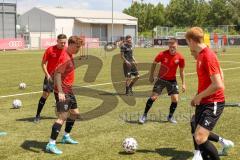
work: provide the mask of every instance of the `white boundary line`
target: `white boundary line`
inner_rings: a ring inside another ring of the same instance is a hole
[[[10,95],[0,96],[0,99],[11,97],[19,96],[28,95],[42,93],[42,91],[35,91],[37,92],[33,92],[23,93]],[[125,81],[120,81],[118,82],[112,82],[97,84],[92,85],[80,86],[83,87],[90,88],[92,87],[101,86],[120,83],[125,83]],[[224,71],[239,69],[240,69],[240,67],[233,67],[235,68],[231,68],[221,69]],[[193,75],[197,73],[195,72],[191,72],[193,73],[188,73],[184,74],[187,76],[188,75]],[[146,78],[144,79],[138,79],[141,80],[145,80]],[[75,88],[79,88],[81,87],[77,87]]]

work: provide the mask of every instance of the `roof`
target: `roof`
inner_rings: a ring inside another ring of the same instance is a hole
[[[112,17],[112,12],[110,11],[108,11],[93,10],[77,9],[63,8],[39,7],[35,7],[38,9],[46,12],[56,17],[61,17],[78,18],[85,18],[92,19],[90,18],[99,19],[111,19]],[[137,18],[133,17],[123,13],[119,12],[114,12],[113,16],[115,20],[116,19],[129,20],[137,21]]]
[[[112,23],[112,19],[108,19],[92,18],[74,18],[78,21],[82,23],[86,23],[97,24],[110,24]],[[133,25],[137,25],[137,21],[130,20],[118,19],[114,19],[113,22],[114,24],[118,24]]]

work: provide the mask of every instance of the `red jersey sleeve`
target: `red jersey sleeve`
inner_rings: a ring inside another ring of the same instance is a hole
[[[50,48],[46,49],[46,50],[42,58],[42,62],[47,62],[49,57]]]
[[[215,74],[221,74],[220,72],[220,68],[218,60],[216,56],[206,56],[204,61],[205,63],[206,70],[209,76],[211,76]]]
[[[156,56],[154,61],[158,63],[161,62],[163,55],[163,53],[161,52]]]
[[[179,66],[180,68],[184,68],[185,66],[185,60],[183,56],[181,56],[179,62]]]

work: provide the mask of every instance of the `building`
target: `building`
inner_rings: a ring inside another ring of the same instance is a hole
[[[112,25],[112,11],[101,11],[89,10],[75,9],[59,8],[39,7],[35,7],[23,14],[19,18],[19,23],[26,33],[24,33],[25,36],[29,36],[30,42],[29,42],[32,47],[36,47],[39,46],[40,40],[43,38],[55,38],[58,34],[63,33],[67,35],[68,37],[72,35],[79,35],[92,38],[99,38],[100,41],[111,41]],[[130,35],[135,38],[137,37],[137,18],[130,16],[120,12],[114,12],[113,17],[113,40],[116,40],[123,36]]]
[[[12,38],[16,38],[17,35],[16,34],[16,3],[0,3],[0,39]]]

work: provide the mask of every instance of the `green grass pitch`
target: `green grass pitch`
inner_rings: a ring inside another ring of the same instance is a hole
[[[43,159],[88,160],[115,160],[119,159],[128,160],[184,160],[191,159],[193,155],[193,148],[192,139],[190,131],[189,118],[194,109],[189,106],[190,98],[196,93],[197,83],[197,78],[195,72],[195,62],[187,48],[179,48],[186,59],[186,81],[187,89],[186,93],[180,93],[180,100],[175,115],[179,123],[176,125],[164,122],[168,113],[170,100],[165,94],[157,100],[150,111],[150,119],[146,124],[142,125],[137,124],[138,115],[142,113],[153,86],[143,79],[137,83],[146,82],[142,85],[137,85],[134,89],[136,93],[135,97],[126,97],[121,94],[124,93],[124,83],[124,79],[113,77],[119,73],[119,77],[123,77],[121,68],[114,66],[121,65],[121,59],[115,59],[113,66],[112,63],[119,51],[118,50],[104,55],[101,49],[95,50],[89,50],[89,60],[80,60],[80,63],[85,63],[95,56],[102,62],[102,67],[94,82],[89,81],[85,82],[84,76],[88,67],[84,64],[76,69],[75,86],[79,86],[77,96],[77,100],[81,114],[90,119],[76,122],[71,134],[75,139],[79,141],[79,145],[63,145],[59,143],[56,145],[63,151],[63,155],[57,156],[49,153],[45,153],[44,149],[50,135],[51,127],[55,119],[54,97],[52,94],[47,101],[41,115],[43,118],[39,124],[34,124],[32,121],[35,115],[38,101],[41,95],[40,91],[42,90],[43,74],[40,65],[43,51],[22,51],[0,52],[0,131],[4,131],[9,134],[0,137],[0,159],[17,160]],[[239,96],[240,48],[228,48],[226,54],[218,56],[225,75],[226,97],[226,102],[240,102]],[[226,107],[222,116],[214,130],[218,134],[235,142],[235,146],[223,160],[235,160],[240,159],[240,131],[239,123],[240,107]],[[136,59],[139,63],[146,63],[150,64],[155,56],[162,49],[150,49],[136,48],[134,52]],[[138,151],[134,154],[130,155],[124,153],[121,147],[122,140],[127,137],[132,137],[136,139],[139,145]],[[24,106],[20,109],[11,109],[13,99],[21,99]],[[24,90],[19,90],[17,85],[21,82],[25,82],[28,87]],[[95,110],[104,100],[106,104],[99,110]],[[58,138],[58,143],[62,136],[64,126]],[[146,71],[140,71],[141,75],[148,72]],[[114,87],[112,80],[117,87],[117,91]],[[219,150],[220,145],[216,144]],[[88,75],[91,80],[92,75]],[[25,92],[30,94],[23,95]],[[178,76],[179,85],[180,80]]]

